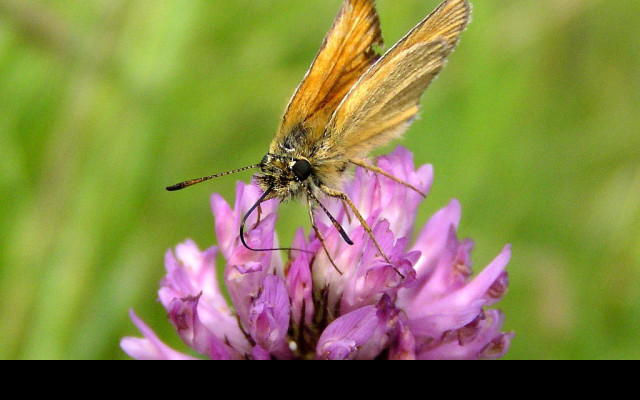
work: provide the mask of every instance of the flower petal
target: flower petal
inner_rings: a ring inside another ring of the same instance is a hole
[[[236,189],[236,197],[233,211],[223,198],[217,194],[212,195],[211,200],[211,206],[213,214],[215,218],[215,228],[219,246],[225,258],[229,259],[233,250],[239,246],[239,230],[241,222],[245,214],[257,201],[261,195],[261,191],[258,186],[238,182]],[[261,218],[275,213],[279,202],[273,201],[262,202],[260,207],[261,211]],[[250,227],[255,225],[258,219],[258,209],[247,218],[245,227]]]
[[[401,319],[397,322],[397,330],[394,341],[392,341],[389,351],[389,360],[416,360],[416,340],[407,322]]]
[[[282,278],[275,275],[269,275],[264,279],[263,288],[259,296],[254,302],[249,312],[250,320],[250,334],[259,346],[279,358],[290,358],[291,354],[286,341],[288,331],[290,315],[290,304],[286,286]]]
[[[216,337],[201,321],[198,316],[198,305],[201,295],[196,296],[190,296],[180,299],[176,298],[172,301],[169,313],[169,318],[180,336],[187,345],[201,354],[209,356],[212,359],[231,359],[233,354],[235,358],[241,358],[239,354]]]
[[[181,353],[171,348],[159,339],[153,330],[149,327],[135,314],[133,310],[130,310],[130,316],[132,320],[144,336],[143,338],[126,337],[122,339],[120,344],[122,349],[129,355],[134,358],[140,360],[194,360],[194,357]]]
[[[406,239],[402,238],[396,241],[393,234],[389,229],[389,222],[381,219],[373,228],[373,235],[376,239],[385,253],[392,260],[392,265],[385,261],[380,255],[379,251],[372,240],[368,238],[362,255],[358,261],[355,273],[348,275],[343,278],[346,282],[340,305],[340,312],[344,314],[362,306],[376,303],[384,293],[394,298],[400,287],[414,279],[415,273],[410,262],[406,257],[404,250],[406,246]],[[415,260],[416,253],[409,257]]]
[[[497,257],[471,282],[461,289],[429,304],[413,304],[410,309],[405,309],[411,321],[411,330],[418,336],[437,338],[447,331],[456,330],[472,322],[481,312],[483,306],[487,304],[486,293],[502,275],[510,256],[510,245],[507,245]]]
[[[391,224],[391,229],[397,238],[410,237],[412,233],[417,209],[420,203],[424,200],[423,196],[412,189],[380,175],[382,197],[379,207],[383,210],[379,218],[388,220]],[[402,146],[398,146],[391,154],[378,157],[376,163],[379,167],[400,180],[412,185],[425,194],[430,190],[433,180],[433,169],[431,165],[422,166],[418,171],[415,170],[412,153]]]
[[[457,229],[461,215],[461,207],[459,202],[454,198],[447,206],[434,214],[429,220],[418,236],[412,250],[421,252],[422,256],[414,267],[417,273],[417,278],[419,283],[428,280],[435,266],[447,244],[450,230],[453,226],[454,231]]]
[[[235,203],[233,211],[220,195],[214,194],[211,199],[211,206],[215,219],[215,229],[221,251],[226,260],[235,265],[242,265],[249,261],[255,261],[260,255],[265,256],[265,252],[254,252],[242,246],[239,236],[241,222],[248,210],[257,202],[261,195],[261,189],[255,184],[250,185],[238,182],[237,186]],[[257,248],[266,248],[277,247],[277,240],[272,226],[264,226],[263,222],[271,218],[274,225],[277,215],[278,201],[271,200],[262,202],[258,208],[252,214],[248,216],[245,225],[246,242],[249,246]],[[267,252],[273,259],[266,257],[266,261],[273,261],[275,267],[277,263],[281,263],[278,252]]]
[[[224,275],[229,294],[242,324],[247,325],[249,308],[261,288],[265,276],[276,272],[281,273],[282,263],[278,251],[254,251],[244,247],[237,236],[235,240],[235,247],[227,251],[227,264]],[[253,248],[262,248],[269,249],[277,246],[277,240],[275,236],[275,223],[278,215],[272,214],[262,216],[258,225],[248,225],[245,234],[247,244]],[[256,216],[254,224],[258,221]]]
[[[384,295],[377,304],[363,307],[341,316],[330,324],[323,332],[316,348],[316,357],[320,359],[339,360],[360,358],[365,359],[375,359],[388,344],[388,333],[392,328],[389,322],[398,314],[388,296]]]
[[[314,312],[313,291],[313,287],[310,266],[309,254],[303,251],[292,251],[294,258],[286,274],[286,282],[288,291],[291,298],[291,312],[293,320],[297,326],[311,324]],[[292,247],[303,250],[311,250],[304,244],[304,229],[299,229],[296,235]],[[317,246],[314,251],[318,251]]]
[[[324,331],[321,336],[317,346],[316,354],[319,359],[338,360],[352,359],[356,357],[358,348],[365,344],[373,335],[379,323],[377,316],[377,311],[375,306],[371,305],[370,306],[362,307],[342,316],[331,323]]]
[[[271,355],[268,351],[257,345],[252,349],[252,354],[253,360],[263,360],[261,361],[267,360],[271,360]]]
[[[460,341],[460,336],[455,334],[449,335],[439,343],[428,349],[423,350],[418,356],[421,359],[461,359],[466,360],[477,359],[498,358],[502,356],[508,349],[510,341],[513,337],[513,333],[500,333],[505,318],[499,310],[488,310],[485,314],[484,318],[473,323],[473,326],[467,329],[473,330],[472,340],[466,341]]]
[[[161,287],[158,293],[160,300],[169,313],[173,310],[175,299],[182,299],[198,296],[197,309],[198,320],[219,340],[230,343],[232,347],[242,353],[250,352],[250,346],[237,324],[237,320],[227,303],[219,288],[216,272],[215,261],[217,253],[215,246],[203,252],[201,252],[193,241],[189,240],[175,248],[176,258],[171,251],[166,252],[165,261],[167,275],[161,280]]]

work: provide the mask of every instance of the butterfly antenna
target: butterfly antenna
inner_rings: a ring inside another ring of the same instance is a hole
[[[261,166],[261,164],[255,164],[257,165],[252,165],[229,171],[217,174],[199,178],[187,180],[170,186],[166,186],[166,190],[171,191],[175,191],[180,190],[193,185],[216,178],[244,171],[250,169],[257,168]]]

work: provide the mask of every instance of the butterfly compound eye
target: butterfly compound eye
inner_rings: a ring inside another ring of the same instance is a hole
[[[297,160],[293,166],[292,169],[293,174],[301,181],[305,181],[310,175],[312,169],[310,163],[306,160]]]

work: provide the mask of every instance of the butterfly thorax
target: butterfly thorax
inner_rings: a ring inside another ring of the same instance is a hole
[[[334,182],[333,177],[338,176],[346,169],[347,161],[330,150],[323,140],[311,140],[311,137],[318,137],[299,126],[286,135],[273,141],[267,154],[263,158],[260,164],[261,172],[255,177],[262,190],[271,190],[273,194],[269,198],[279,197],[282,201],[304,195],[309,188],[318,196],[322,185],[339,188],[340,182]]]

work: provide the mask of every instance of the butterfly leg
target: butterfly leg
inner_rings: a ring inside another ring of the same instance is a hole
[[[357,208],[346,194],[342,192],[331,189],[325,185],[321,185],[320,188],[324,193],[332,197],[340,199],[344,201],[349,206],[360,223],[372,240],[378,251],[386,261],[393,267],[396,272],[400,277],[405,278],[395,266],[384,252],[376,239],[373,234],[372,230]]]
[[[349,223],[350,225],[352,221],[352,220],[347,203],[343,200],[342,199],[343,206],[347,219]]]
[[[313,203],[311,197],[307,197],[308,203],[308,211],[310,219],[311,225],[316,235],[320,242],[327,257],[336,271],[341,275],[343,274],[337,266],[333,260],[325,244],[324,238],[320,232],[316,224],[315,219],[313,212]]]
[[[408,188],[413,190],[421,195],[426,198],[426,194],[421,191],[412,185],[392,175],[378,167],[374,165],[366,163],[366,160],[356,159],[352,159],[348,161],[353,164],[378,174],[380,174]]]

